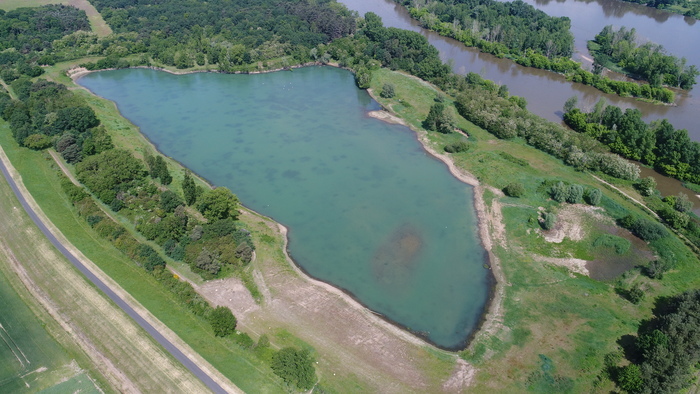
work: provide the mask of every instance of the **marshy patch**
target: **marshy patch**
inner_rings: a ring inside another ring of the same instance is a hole
[[[646,263],[654,258],[654,254],[646,243],[627,230],[619,227],[613,224],[607,224],[600,227],[606,232],[608,240],[601,241],[600,237],[593,241],[595,256],[594,260],[586,262],[586,268],[588,269],[590,277],[597,280],[611,280],[616,278],[625,272],[635,267]],[[625,249],[626,242],[629,246],[623,251],[619,248]],[[597,240],[599,244],[598,247],[594,247]]]

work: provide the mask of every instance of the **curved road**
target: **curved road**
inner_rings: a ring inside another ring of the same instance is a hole
[[[78,260],[78,258],[65,248],[55,237],[24,198],[2,160],[0,160],[0,169],[18,199],[27,213],[42,232],[50,241],[82,274],[105,294],[176,359],[180,362],[193,374],[198,378],[210,389],[215,393],[228,393],[177,347],[167,339],[109,287]]]

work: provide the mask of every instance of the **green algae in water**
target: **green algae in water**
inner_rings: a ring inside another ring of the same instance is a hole
[[[377,103],[355,86],[351,72],[329,67],[312,67],[283,72],[256,75],[192,74],[180,76],[146,69],[119,70],[91,73],[78,81],[96,94],[116,102],[122,114],[135,123],[163,153],[179,161],[214,184],[230,187],[245,205],[289,227],[289,253],[300,266],[312,276],[346,290],[366,306],[444,348],[459,348],[477,327],[489,295],[490,275],[483,267],[486,255],[478,237],[477,221],[473,203],[473,189],[454,178],[442,163],[426,153],[409,128],[385,123],[367,116],[368,110],[378,109]]]

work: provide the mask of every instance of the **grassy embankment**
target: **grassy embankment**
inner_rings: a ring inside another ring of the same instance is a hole
[[[127,258],[106,240],[102,239],[77,213],[62,191],[59,182],[59,172],[47,152],[39,153],[18,147],[12,137],[7,123],[0,121],[0,142],[13,164],[21,174],[26,186],[50,219],[74,245],[160,320],[239,387],[247,391],[279,392],[283,390],[281,382],[263,362],[230,341],[215,337],[208,322],[194,316],[151,276]]]
[[[501,205],[506,236],[494,242],[494,252],[500,259],[506,277],[503,325],[497,332],[480,335],[461,356],[479,368],[475,390],[481,392],[504,391],[515,392],[527,389],[544,392],[572,388],[577,392],[614,389],[613,383],[605,377],[603,360],[606,354],[617,351],[616,341],[624,335],[635,334],[639,321],[650,316],[654,297],[674,294],[700,285],[700,274],[697,269],[698,259],[676,238],[671,236],[654,243],[657,250],[668,249],[676,251],[677,267],[660,281],[653,281],[641,275],[639,269],[632,269],[618,278],[600,281],[570,271],[550,261],[565,264],[570,257],[597,262],[586,266],[593,272],[606,272],[622,261],[632,262],[626,268],[647,262],[652,258],[637,254],[633,250],[647,246],[625,231],[615,227],[613,220],[630,213],[647,215],[642,209],[607,188],[587,173],[578,172],[558,160],[527,145],[521,140],[500,140],[458,116],[458,126],[469,134],[470,151],[451,155],[456,165],[475,175],[482,183],[500,189],[512,182],[522,182],[527,192],[522,198],[499,197],[486,190],[484,197],[488,206]],[[391,99],[378,98],[383,106],[392,110],[418,130],[436,95],[435,90],[424,82],[386,69],[374,73],[372,87],[377,93],[386,82],[395,85],[396,97]],[[600,210],[555,203],[546,194],[541,182],[554,180],[598,188],[604,193]],[[561,243],[546,242],[537,223],[539,206],[557,213],[560,223],[575,228]],[[617,295],[613,289],[617,282],[627,287],[636,282],[646,291],[647,297],[637,306]],[[634,247],[618,256],[612,247],[595,247],[594,242],[612,230],[616,232],[618,242],[625,238],[633,242]],[[457,133],[446,135],[430,132],[427,136],[428,144],[440,153],[447,144],[466,138]],[[615,181],[616,185],[628,193],[636,195],[629,182]],[[592,212],[598,212],[610,218],[605,219]]]

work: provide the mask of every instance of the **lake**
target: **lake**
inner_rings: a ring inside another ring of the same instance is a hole
[[[146,69],[131,69],[90,73],[77,82],[96,94],[116,102],[122,114],[133,122],[163,152],[218,186],[228,186],[247,207],[271,217],[289,228],[289,254],[307,274],[343,289],[367,307],[444,349],[462,349],[470,335],[477,329],[490,296],[491,274],[483,265],[489,261],[480,241],[472,187],[455,179],[443,163],[426,153],[411,129],[370,118],[366,112],[380,108],[365,91],[357,89],[351,72],[331,67],[310,67],[282,72],[253,75],[230,75],[211,73],[177,75]]]

